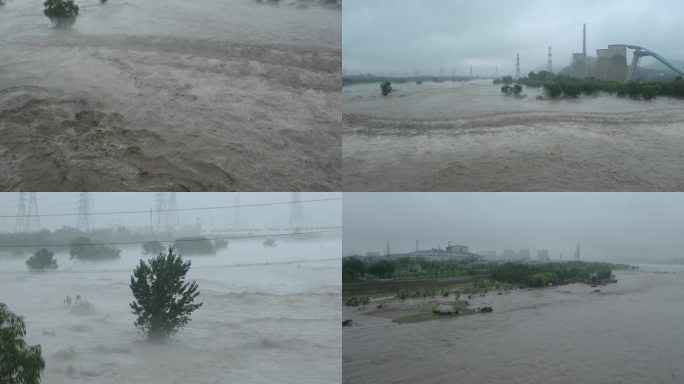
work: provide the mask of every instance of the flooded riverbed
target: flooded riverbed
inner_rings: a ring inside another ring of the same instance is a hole
[[[684,369],[679,362],[680,352],[684,346],[684,278],[684,266],[647,265],[641,267],[641,271],[617,273],[618,283],[600,287],[601,293],[586,285],[574,285],[514,292],[508,295],[491,295],[473,300],[473,305],[488,304],[494,306],[494,312],[411,324],[397,325],[386,318],[365,315],[353,307],[344,307],[343,318],[354,320],[354,325],[343,330],[343,375],[345,383],[548,383],[679,383],[684,377]]]
[[[681,190],[684,186],[684,160],[680,149],[684,144],[684,101],[662,98],[649,102],[618,98],[614,96],[584,97],[577,100],[535,100],[540,90],[529,88],[524,90],[525,98],[506,97],[488,79],[459,83],[395,84],[396,93],[382,98],[377,84],[352,85],[343,88],[344,137],[343,148],[345,187],[351,190],[555,191],[566,190],[586,191]]]
[[[51,28],[40,0],[9,0],[0,10],[0,133],[4,139],[0,145],[0,189],[63,190],[332,190],[340,185],[340,14],[337,7],[286,2],[274,7],[250,0],[208,1],[107,1],[77,1],[81,11],[71,31]]]
[[[133,299],[129,286],[131,271],[140,258],[146,258],[138,248],[124,249],[120,260],[98,263],[80,263],[69,260],[67,253],[56,254],[60,268],[53,273],[27,274],[24,259],[3,255],[0,259],[0,302],[6,303],[12,311],[25,317],[28,344],[41,344],[46,364],[43,382],[56,384],[78,382],[101,383],[274,383],[335,383],[341,381],[340,278],[341,241],[337,238],[297,241],[277,240],[275,247],[265,247],[260,240],[235,240],[215,256],[194,256],[188,277],[197,281],[203,306],[192,315],[190,323],[164,346],[146,344],[133,325],[134,318],[128,305]],[[84,296],[94,307],[93,313],[76,313],[62,302],[67,297]]]

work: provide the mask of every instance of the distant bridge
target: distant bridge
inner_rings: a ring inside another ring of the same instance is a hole
[[[632,45],[628,45],[627,48],[634,50],[632,63],[629,68],[628,73],[627,80],[630,81],[634,79],[634,77],[638,63],[641,57],[650,56],[661,62],[673,71],[681,76],[684,76],[684,70],[678,67],[665,58],[658,54],[648,49],[638,46]]]

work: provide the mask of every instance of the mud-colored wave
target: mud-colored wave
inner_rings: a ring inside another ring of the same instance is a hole
[[[70,98],[39,87],[16,87],[0,90],[0,135],[4,138],[0,144],[0,184],[4,190],[36,190],[40,191],[83,190],[96,191],[116,189],[121,190],[214,190],[235,182],[234,178],[228,173],[211,164],[182,156],[173,160],[154,151],[165,142],[160,136],[145,129],[133,130],[127,128],[128,123],[122,115],[117,113],[105,113],[95,109],[99,105],[86,97]]]

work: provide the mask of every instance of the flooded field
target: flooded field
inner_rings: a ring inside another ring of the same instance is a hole
[[[343,309],[343,319],[353,319],[354,325],[343,329],[343,371],[344,383],[533,383],[680,383],[684,377],[684,369],[679,362],[680,352],[684,346],[684,292],[684,266],[647,265],[641,267],[641,271],[617,272],[618,283],[600,287],[600,292],[591,292],[595,289],[580,284],[543,289],[520,291],[500,296],[489,294],[485,297],[471,300],[471,305],[491,304],[495,312],[400,325],[393,323],[386,317],[369,315],[377,303],[373,302],[364,310],[349,306]]]
[[[43,0],[8,0],[0,9],[0,142],[0,190],[177,190],[333,190],[339,188],[341,175],[340,142],[340,59],[341,19],[339,7],[310,2],[288,1],[274,7],[251,0],[145,1],[76,1],[81,11],[71,30],[55,30],[43,13]]]
[[[539,90],[531,88],[523,91],[527,96],[520,99],[504,95],[488,79],[459,83],[393,84],[396,92],[387,97],[381,97],[378,84],[351,85],[343,88],[343,153],[345,189],[357,191],[367,190],[538,191],[671,191],[684,189],[684,156],[680,150],[684,144],[684,101],[662,98],[649,102],[606,96],[573,100],[536,100]]]
[[[96,383],[303,383],[335,383],[341,381],[340,278],[341,241],[338,237],[297,242],[278,239],[275,247],[264,247],[261,240],[232,240],[227,249],[214,256],[194,256],[188,277],[197,281],[203,306],[191,316],[192,321],[165,345],[149,345],[133,325],[134,318],[128,305],[133,299],[129,286],[131,271],[143,255],[138,248],[123,249],[121,259],[111,262],[89,263],[70,261],[67,254],[57,254],[59,268],[55,273],[27,274],[23,258],[0,256],[0,302],[6,303],[12,311],[25,317],[28,344],[41,344],[46,363],[44,382],[53,384],[81,382]],[[63,303],[68,294],[73,299],[77,294],[85,297],[93,306],[93,313],[76,313]]]

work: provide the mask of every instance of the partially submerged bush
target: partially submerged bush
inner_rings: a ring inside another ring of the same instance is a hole
[[[153,242],[143,243],[142,247],[145,254],[158,254],[164,251],[165,247],[158,241],[151,241]]]
[[[217,249],[216,245],[209,240],[203,237],[182,237],[175,240],[173,247],[175,250],[181,254],[188,255],[202,255],[215,254]]]
[[[58,268],[57,261],[53,257],[54,253],[45,248],[42,248],[35,252],[36,253],[25,262],[30,271],[37,271],[54,270]]]
[[[383,96],[386,96],[393,91],[392,90],[391,82],[386,80],[387,81],[382,82],[380,86],[381,90]]]
[[[98,261],[116,259],[120,258],[120,251],[119,249],[103,245],[95,245],[89,238],[80,236],[75,238],[70,241],[70,247],[69,251],[71,259],[85,260],[90,261]]]
[[[79,11],[79,7],[75,4],[73,0],[46,0],[44,3],[44,13],[52,22],[56,27],[60,28],[69,27],[75,23]]]

